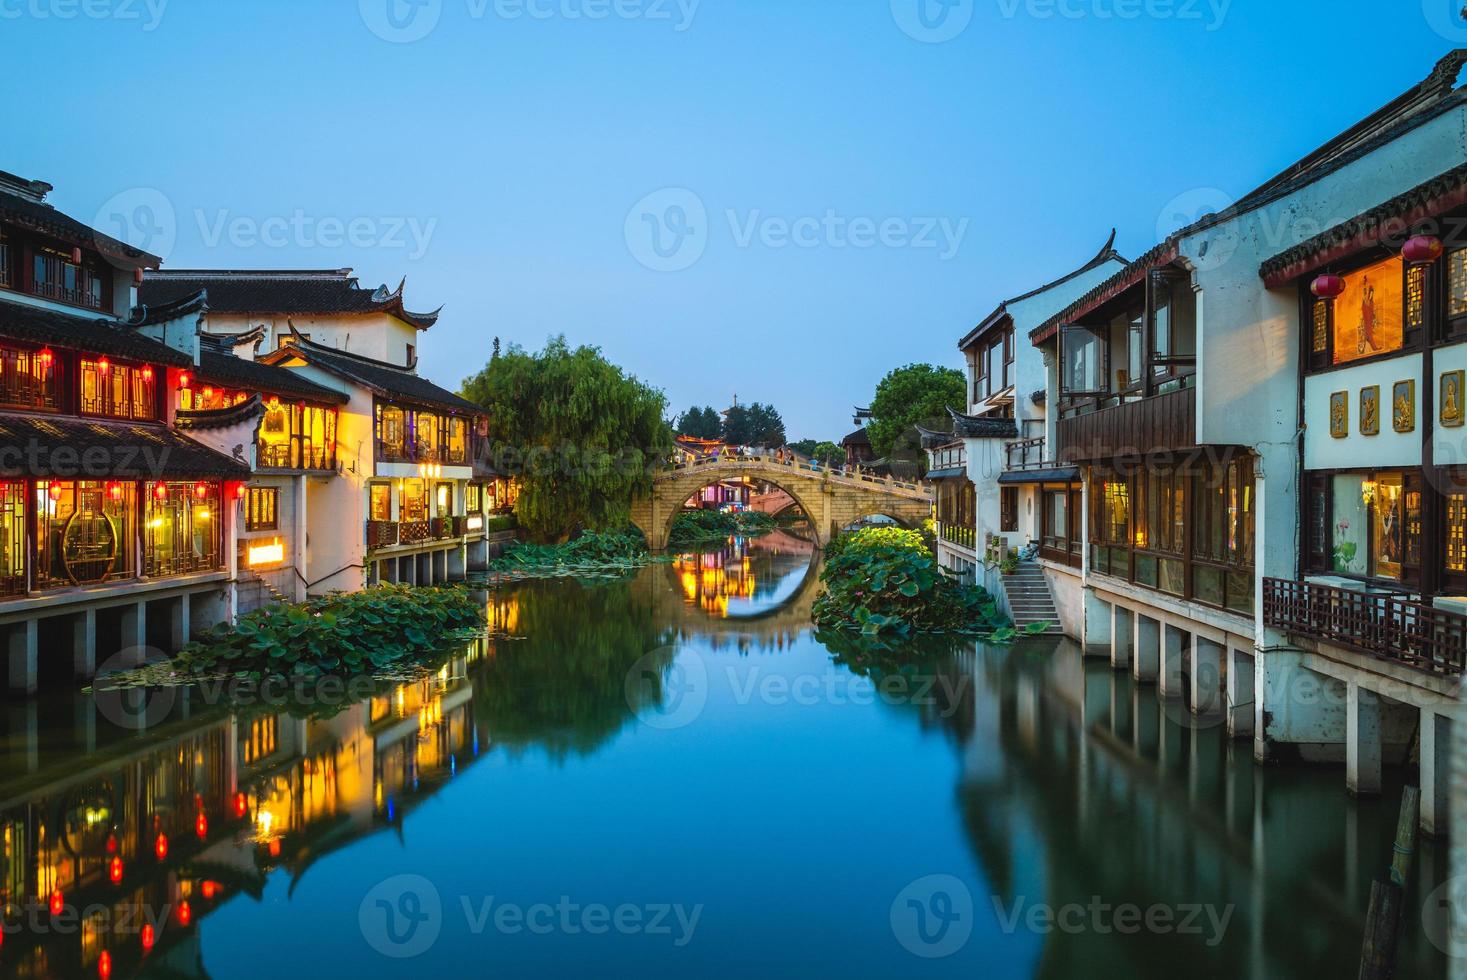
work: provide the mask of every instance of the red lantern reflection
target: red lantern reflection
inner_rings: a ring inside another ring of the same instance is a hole
[[[51,893],[49,900],[49,910],[52,916],[59,916],[64,911],[64,899],[62,893],[58,888]]]
[[[108,871],[110,881],[114,884],[119,884],[123,878],[124,868],[124,864],[122,860],[119,856],[113,855],[108,862]]]
[[[109,980],[112,973],[112,960],[109,951],[104,950],[100,955],[98,962],[98,974],[101,980]]]
[[[162,861],[167,858],[169,846],[167,835],[160,833],[156,836],[154,848],[155,854],[158,860]]]

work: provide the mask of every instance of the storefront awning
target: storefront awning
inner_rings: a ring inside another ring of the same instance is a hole
[[[952,468],[929,471],[926,476],[926,480],[933,481],[947,479],[965,478],[967,474],[966,468],[961,467],[954,467]]]
[[[54,418],[32,415],[8,415],[0,419],[0,478],[23,478],[69,480],[154,480],[210,478],[243,479],[251,475],[247,461],[233,459],[160,425],[71,418]]]
[[[1022,471],[1012,471],[1001,474],[997,483],[1005,485],[1051,483],[1071,483],[1079,480],[1079,468],[1074,466]]]

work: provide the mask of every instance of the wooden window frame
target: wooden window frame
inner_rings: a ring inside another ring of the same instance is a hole
[[[272,487],[248,487],[246,495],[245,518],[245,531],[250,532],[279,530],[279,489]]]
[[[1015,486],[1000,486],[1000,533],[1017,533],[1018,529],[1019,489]]]

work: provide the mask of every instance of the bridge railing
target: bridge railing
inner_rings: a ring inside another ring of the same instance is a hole
[[[833,467],[814,461],[807,462],[792,458],[779,459],[771,455],[727,455],[680,462],[669,468],[674,472],[683,472],[700,469],[734,466],[784,468],[807,474],[856,483],[870,485],[874,488],[890,488],[918,494],[930,494],[929,488],[924,484],[907,482],[863,472],[859,468]]]

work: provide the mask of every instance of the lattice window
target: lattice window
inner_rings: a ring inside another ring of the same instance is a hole
[[[1425,326],[1425,306],[1424,302],[1426,271],[1424,265],[1408,268],[1406,275],[1405,316],[1405,327],[1407,331],[1419,330]]]
[[[1313,306],[1313,319],[1312,352],[1318,354],[1326,353],[1328,340],[1328,304],[1323,301],[1316,301]]]
[[[1451,572],[1467,573],[1467,494],[1454,493],[1447,496],[1446,545],[1446,569]]]

